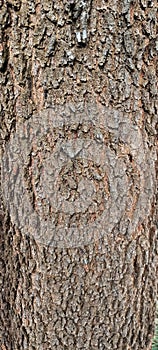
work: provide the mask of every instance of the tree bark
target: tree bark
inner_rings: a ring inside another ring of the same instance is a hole
[[[156,242],[156,145],[157,119],[157,53],[158,43],[156,35],[156,1],[137,0],[133,1],[74,1],[1,0],[0,5],[1,28],[0,39],[1,118],[1,206],[0,210],[1,224],[1,333],[0,346],[4,350],[93,349],[147,350],[151,349],[154,327],[156,292],[157,247]]]

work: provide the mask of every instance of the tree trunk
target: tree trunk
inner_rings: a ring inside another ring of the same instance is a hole
[[[157,43],[156,38],[156,1],[137,0],[133,1],[75,1],[0,0],[1,32],[0,43],[1,115],[1,168],[2,172],[1,195],[1,304],[1,349],[6,350],[93,349],[150,350],[154,327],[156,292],[156,130],[157,101],[156,80]]]

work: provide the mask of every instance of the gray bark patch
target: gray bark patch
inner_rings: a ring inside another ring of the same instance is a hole
[[[151,209],[151,199],[154,193],[154,155],[145,145],[141,131],[138,126],[132,124],[128,114],[115,110],[109,109],[97,104],[84,106],[68,104],[64,106],[57,106],[47,109],[36,115],[30,120],[17,124],[16,132],[7,145],[4,153],[2,174],[3,184],[3,195],[13,223],[24,233],[33,235],[37,242],[46,245],[64,247],[77,247],[92,243],[95,239],[103,236],[108,238],[115,226],[119,224],[123,234],[130,235],[144,219]]]

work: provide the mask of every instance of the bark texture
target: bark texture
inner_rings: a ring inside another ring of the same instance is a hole
[[[74,178],[78,185],[80,180],[79,176],[93,178],[94,172],[95,204],[84,217],[81,210],[78,215],[60,216],[60,212],[56,213],[56,225],[67,220],[70,227],[78,221],[82,231],[83,224],[90,225],[104,211],[106,204],[102,197],[103,185],[107,203],[112,197],[113,211],[109,207],[109,222],[114,223],[111,231],[105,229],[102,235],[75,247],[47,246],[43,240],[38,238],[38,233],[19,229],[14,221],[13,213],[6,204],[4,196],[10,175],[3,174],[0,216],[1,220],[1,299],[2,309],[0,317],[1,323],[1,348],[8,350],[97,349],[150,350],[154,327],[156,292],[156,152],[157,111],[157,59],[158,39],[156,35],[156,25],[157,5],[156,1],[137,0],[133,1],[98,0],[79,1],[0,0],[0,17],[1,29],[0,33],[1,133],[1,158],[18,130],[18,126],[33,122],[34,116],[41,123],[55,106],[56,110],[55,115],[69,117],[69,111],[83,115],[88,106],[96,105],[101,115],[101,125],[79,123],[79,117],[75,126],[71,123],[66,127],[53,128],[44,148],[34,140],[34,155],[26,148],[27,161],[24,168],[17,169],[5,163],[5,169],[15,171],[15,177],[22,172],[33,207],[37,211],[37,185],[39,178],[33,168],[39,169],[46,152],[52,152],[56,139],[70,140],[80,137],[95,140],[95,132],[103,139],[109,158],[106,174],[102,174],[103,169],[90,161],[86,164],[80,161],[77,165],[71,163],[68,170],[63,169],[61,175],[64,180],[59,187],[66,199],[69,194],[68,204],[77,196]],[[42,212],[38,212],[43,218],[53,212],[52,208],[42,201]],[[115,220],[116,207],[123,211],[120,219]],[[17,193],[11,193],[8,187],[9,198],[13,201]],[[126,201],[121,196],[127,186]],[[24,201],[17,198],[17,206]],[[96,114],[92,106],[89,113]],[[117,121],[115,125],[115,111],[117,111]],[[17,162],[19,157],[17,144]],[[106,121],[103,131],[101,126]],[[100,185],[99,175],[103,180]]]

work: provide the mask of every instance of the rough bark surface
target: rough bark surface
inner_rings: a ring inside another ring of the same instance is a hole
[[[106,120],[103,131],[100,126],[76,122],[75,126],[71,123],[66,127],[53,128],[43,146],[35,141],[31,151],[26,144],[26,155],[27,161],[24,168],[15,169],[15,177],[23,171],[29,197],[35,211],[40,200],[37,195],[37,188],[40,183],[39,176],[33,169],[39,170],[47,151],[50,155],[57,139],[70,140],[81,137],[85,140],[87,136],[94,141],[96,132],[104,144],[109,155],[109,162],[105,172],[91,161],[69,164],[69,169],[63,169],[61,175],[62,181],[59,187],[68,204],[78,197],[76,189],[80,180],[80,176],[92,179],[96,190],[94,200],[96,206],[91,206],[86,216],[82,216],[82,211],[77,215],[60,216],[60,212],[55,213],[56,225],[67,220],[70,228],[77,221],[81,228],[85,223],[89,225],[101,215],[111,197],[114,202],[116,192],[117,209],[123,212],[119,220],[115,220],[116,212],[116,204],[109,213],[109,222],[115,222],[111,231],[104,229],[103,234],[77,246],[48,245],[33,232],[19,229],[14,221],[14,214],[5,202],[9,174],[3,172],[3,178],[0,215],[1,223],[1,316],[1,348],[8,350],[97,349],[150,350],[154,327],[156,291],[156,164],[157,102],[157,59],[158,39],[156,35],[156,25],[157,5],[156,1],[137,0],[133,1],[98,0],[88,1],[48,1],[0,0],[0,40],[1,126],[1,158],[5,154],[8,144],[13,145],[12,140],[20,125],[33,122],[34,118],[45,121],[50,111],[57,109],[54,118],[58,118],[62,107],[66,117],[70,112],[83,114],[90,104],[97,106],[101,116],[101,121]],[[43,212],[38,212],[43,218],[53,212],[53,203],[40,202]],[[16,145],[18,163],[18,146],[23,147],[20,136]],[[13,170],[12,165],[2,162],[2,167]],[[127,185],[126,202],[121,195],[125,189]],[[16,193],[11,194],[8,187],[9,198],[15,199]],[[118,114],[117,122],[115,126],[115,110]],[[105,196],[102,199],[103,183]],[[16,204],[22,205],[18,198]],[[45,160],[45,164],[49,169],[49,164]],[[94,112],[92,106],[89,113]],[[109,112],[104,114],[103,109]]]

